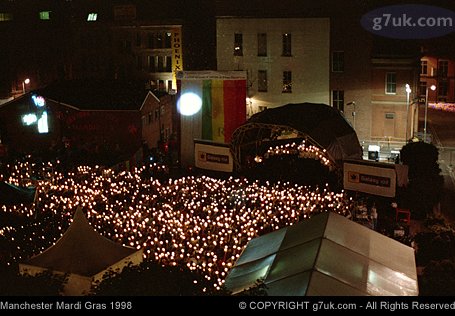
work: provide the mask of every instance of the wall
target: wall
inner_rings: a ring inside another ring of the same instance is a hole
[[[164,142],[168,141],[176,130],[175,96],[171,95],[164,95],[159,98],[152,93],[150,91],[145,100],[141,109],[142,142],[147,144],[148,148],[155,148],[159,146],[159,142],[161,138]]]
[[[406,136],[406,124],[411,122],[407,118],[407,101],[406,84],[410,84],[413,91],[415,91],[415,60],[411,59],[401,59],[397,58],[393,59],[377,58],[372,60],[373,69],[372,70],[372,100],[371,139],[384,140],[404,140]],[[386,73],[391,72],[396,73],[396,94],[387,94],[385,89],[386,79]],[[410,95],[409,105],[413,102]]]
[[[71,107],[48,100],[46,103],[49,122],[49,132],[45,134],[39,134],[36,125],[25,126],[21,119],[23,114],[30,113],[34,106],[30,101],[31,95],[27,94],[22,97],[3,105],[0,109],[0,129],[2,137],[2,142],[6,144],[10,153],[36,153],[42,155],[48,155],[62,147],[67,143],[73,149],[89,155],[98,153],[111,156],[131,155],[140,147],[141,141],[140,111],[80,111]]]
[[[371,106],[371,60],[372,42],[371,35],[360,27],[359,18],[353,14],[352,16],[348,15],[336,15],[331,19],[330,48],[331,52],[330,57],[330,61],[332,58],[332,53],[336,51],[340,51],[344,52],[344,72],[334,72],[330,68],[330,94],[334,90],[340,90],[344,91],[344,111],[345,117],[351,124],[354,128],[358,136],[359,140],[369,139],[371,132],[371,121],[372,117]],[[330,105],[332,105],[332,94],[331,96]],[[348,104],[351,102],[355,102],[355,104]]]
[[[329,57],[330,23],[328,18],[255,19],[251,18],[217,18],[217,66],[219,71],[238,70],[245,70],[248,74],[248,96],[252,103],[252,113],[257,112],[260,106],[275,107],[290,103],[299,103],[306,102],[329,103]],[[267,33],[267,57],[258,57],[257,33]],[[282,56],[282,37],[283,33],[290,33],[292,40],[292,57]],[[258,92],[257,70],[267,70],[268,88],[267,92]],[[283,71],[292,71],[292,93],[282,93]],[[243,33],[243,56],[234,56],[234,33]]]

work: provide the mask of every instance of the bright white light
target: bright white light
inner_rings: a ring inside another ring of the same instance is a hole
[[[25,84],[29,84],[30,83],[30,79],[28,78],[27,77],[24,81]]]
[[[38,121],[38,132],[41,133],[48,133],[48,126],[47,113],[48,112],[44,111],[41,117]]]
[[[191,92],[187,93],[184,93],[180,98],[177,105],[178,110],[181,114],[185,116],[189,116],[193,115],[197,113],[201,110],[202,105],[202,101],[200,97],[196,94]]]
[[[431,85],[430,89],[433,91],[437,90],[436,89],[436,86],[435,85]]]
[[[26,125],[28,126],[34,124],[37,120],[37,116],[34,114],[26,114],[22,116],[22,122]]]
[[[411,93],[411,89],[409,85],[410,84],[406,84],[405,88],[406,86],[406,91],[408,94]]]

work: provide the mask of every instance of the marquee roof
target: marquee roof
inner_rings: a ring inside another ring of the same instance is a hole
[[[136,249],[120,245],[104,237],[94,230],[83,213],[82,209],[78,208],[74,216],[73,222],[61,238],[52,246],[41,253],[29,259],[25,264],[29,266],[35,266],[65,273],[72,273],[83,276],[93,276],[101,272],[114,264],[136,252]]]
[[[226,279],[226,288],[236,294],[253,286],[258,279],[262,279],[267,287],[268,295],[279,296],[362,296],[366,295],[379,296],[393,296],[418,295],[418,286],[414,252],[412,248],[332,212],[327,212],[313,217],[310,219],[256,238],[250,241]]]

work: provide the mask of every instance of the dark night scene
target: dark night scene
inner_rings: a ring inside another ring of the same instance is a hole
[[[0,0],[0,285],[0,310],[109,310],[138,311],[152,304],[165,306],[172,304],[186,312],[210,307],[235,311],[430,310],[455,310],[455,286],[455,3],[446,1],[328,0],[198,0],[166,1],[144,0]]]

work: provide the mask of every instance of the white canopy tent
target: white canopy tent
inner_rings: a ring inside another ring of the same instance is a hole
[[[85,216],[81,208],[78,208],[74,216],[73,222],[60,239],[52,246],[47,249],[43,252],[31,258],[26,262],[19,265],[20,273],[34,275],[49,270],[57,274],[68,274],[69,278],[65,286],[63,295],[87,295],[94,281],[100,281],[105,273],[109,270],[118,271],[130,263],[135,264],[140,264],[143,259],[143,251],[120,245],[104,237],[94,230]]]
[[[251,240],[245,249],[226,279],[226,288],[236,294],[254,286],[258,279],[262,279],[267,287],[267,294],[273,296],[362,296],[366,295],[379,296],[395,296],[418,295],[418,286],[414,252],[412,248],[332,212],[327,212],[313,217],[310,219]]]

